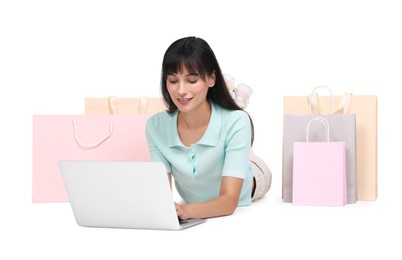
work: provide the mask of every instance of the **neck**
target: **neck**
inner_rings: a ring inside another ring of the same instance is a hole
[[[180,124],[188,129],[197,129],[201,127],[205,127],[209,123],[212,107],[211,109],[211,104],[207,102],[205,102],[205,104],[192,111],[184,113],[179,111],[178,119]]]

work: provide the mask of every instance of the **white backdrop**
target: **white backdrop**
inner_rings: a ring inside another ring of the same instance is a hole
[[[364,257],[393,258],[401,252],[390,237],[393,232],[401,232],[400,197],[401,174],[398,162],[401,148],[400,96],[396,94],[402,86],[402,15],[402,8],[397,1],[343,1],[290,1],[183,1],[178,0],[162,1],[94,1],[82,0],[60,1],[33,1],[5,0],[0,2],[0,87],[1,91],[0,164],[1,239],[7,241],[0,253],[17,258],[26,253],[33,259],[75,258],[80,250],[85,257],[132,258],[137,254],[160,255],[165,254],[171,258],[181,258],[193,253],[195,258],[214,257],[209,248],[216,249],[220,257],[236,256],[241,257],[256,256],[271,259],[300,257],[304,259],[351,257]],[[68,205],[31,203],[32,114],[81,114],[84,110],[84,96],[159,96],[160,68],[163,54],[170,43],[179,38],[190,35],[201,37],[208,41],[215,52],[224,73],[233,75],[237,83],[247,83],[254,91],[247,109],[253,117],[256,129],[254,151],[267,162],[273,173],[273,185],[268,197],[251,207],[239,209],[234,216],[214,219],[186,233],[99,230],[76,227]],[[349,91],[357,95],[378,95],[378,171],[379,197],[375,203],[360,203],[337,209],[295,207],[281,202],[282,108],[284,95],[307,95],[316,85],[329,85],[337,96]]]

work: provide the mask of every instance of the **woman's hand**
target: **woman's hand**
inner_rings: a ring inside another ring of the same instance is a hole
[[[188,206],[186,205],[181,205],[177,203],[175,203],[176,211],[177,215],[181,220],[185,220],[191,218],[189,214],[189,213],[186,212],[186,208],[189,208],[185,206]]]
[[[208,201],[197,203],[183,204],[179,204],[175,203],[176,211],[177,215],[180,219],[184,220],[192,218],[208,218],[229,215],[233,213],[237,207],[238,202],[243,182],[243,179],[236,178],[232,177],[223,177],[219,196],[216,198]]]

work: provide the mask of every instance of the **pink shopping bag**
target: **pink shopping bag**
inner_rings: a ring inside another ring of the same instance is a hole
[[[346,173],[347,199],[348,204],[354,204],[357,200],[357,189],[356,144],[356,133],[355,114],[324,114],[326,115],[319,115],[327,120],[331,129],[329,138],[333,142],[345,142]],[[306,126],[311,119],[317,117],[317,115],[291,114],[284,115],[283,134],[283,173],[282,177],[283,183],[282,193],[284,202],[292,202],[293,178],[293,158],[294,142],[304,142],[306,139]],[[310,127],[310,132],[309,141],[312,142],[326,140],[325,131],[321,131],[323,125],[319,124],[312,124]]]
[[[150,157],[146,141],[145,132],[145,126],[149,115],[107,115],[103,116],[93,115],[33,115],[33,154],[32,177],[32,202],[67,202],[68,198],[58,166],[58,160],[94,160],[117,161],[149,161]]]
[[[293,204],[300,205],[335,206],[344,206],[347,202],[346,177],[345,150],[345,142],[329,142],[329,129],[327,120],[322,117],[315,117],[308,122],[306,133],[306,142],[295,142],[293,154]],[[310,124],[315,121],[323,123],[326,129],[327,138],[326,142],[308,142]]]

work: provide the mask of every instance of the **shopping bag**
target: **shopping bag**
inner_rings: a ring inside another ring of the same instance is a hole
[[[146,122],[150,115],[110,115],[106,116],[88,115],[33,115],[33,147],[32,170],[32,202],[67,202],[68,198],[58,166],[58,160],[94,160],[117,161],[150,161],[150,156],[146,142],[145,131]]]
[[[357,181],[356,150],[356,127],[355,114],[335,114],[331,115],[319,115],[328,122],[330,129],[333,129],[329,133],[330,140],[345,143],[345,153],[347,193],[347,203],[351,204],[356,202],[358,189]],[[282,193],[284,202],[292,202],[293,172],[293,146],[294,142],[302,142],[306,140],[305,131],[307,123],[318,115],[306,115],[284,114],[283,129],[283,186]],[[311,130],[310,141],[319,141],[325,139],[325,132],[320,130],[320,124],[313,124],[310,126]]]
[[[308,122],[306,130],[306,142],[294,142],[293,175],[293,204],[300,205],[333,206],[341,206],[345,205],[347,201],[346,181],[345,142],[334,142],[330,141],[329,132],[329,125],[326,119],[322,117],[315,117]],[[326,137],[326,141],[322,142],[312,142],[309,140],[310,124],[315,122],[321,122],[325,127]]]
[[[85,98],[85,114],[90,115],[118,114],[153,114],[167,109],[161,97],[119,97],[111,96],[109,97],[89,97]]]
[[[325,96],[319,95],[313,91],[310,95],[302,96],[284,96],[284,114],[351,114],[355,114],[356,118],[356,146],[357,192],[357,199],[364,201],[377,200],[377,107],[377,96],[373,95],[355,95],[348,93],[340,96],[330,95]],[[285,185],[283,177],[283,183],[282,196],[284,199],[284,189]]]

